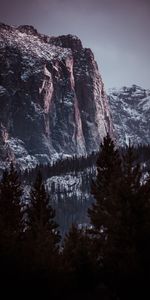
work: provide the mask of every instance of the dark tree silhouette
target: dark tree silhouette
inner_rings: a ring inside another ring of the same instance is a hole
[[[11,255],[11,252],[15,252],[19,246],[23,235],[24,226],[23,217],[23,205],[21,201],[22,189],[20,180],[18,172],[14,168],[13,164],[11,164],[9,169],[6,169],[3,174],[0,184],[0,240],[1,246],[0,248],[4,255]]]
[[[97,165],[97,171],[96,180],[92,182],[92,186],[91,191],[96,201],[92,205],[92,206],[88,211],[91,222],[95,229],[100,235],[104,237],[105,241],[105,235],[107,235],[109,230],[111,230],[111,224],[113,221],[110,217],[110,211],[111,215],[116,211],[118,187],[121,177],[121,160],[119,152],[115,147],[114,143],[108,134],[104,139],[103,143],[101,143],[100,148],[99,156],[98,157],[96,167]],[[116,202],[113,200],[116,199]],[[105,230],[105,234],[103,234]]]
[[[92,185],[92,193],[95,198],[95,202],[88,211],[93,227],[90,234],[93,234],[93,242],[95,245],[95,251],[97,256],[97,260],[103,268],[109,279],[118,290],[120,289],[121,297],[126,297],[129,290],[135,291],[138,280],[141,280],[141,271],[143,268],[141,254],[139,250],[143,243],[140,238],[141,234],[145,236],[144,232],[150,232],[150,228],[149,224],[146,220],[150,219],[150,207],[148,185],[146,191],[146,185],[142,183],[142,175],[139,164],[137,164],[137,160],[134,149],[131,145],[129,145],[121,158],[120,155],[113,142],[107,134],[101,146],[101,150],[98,157],[97,164],[97,174],[96,179]]]
[[[28,249],[33,266],[33,267],[41,269],[53,269],[56,265],[58,257],[59,245],[60,239],[60,235],[58,230],[58,226],[54,220],[55,216],[55,210],[51,207],[49,195],[46,192],[44,184],[42,178],[41,173],[38,173],[37,177],[33,186],[30,193],[30,202],[27,209],[27,222],[26,237],[27,241]]]

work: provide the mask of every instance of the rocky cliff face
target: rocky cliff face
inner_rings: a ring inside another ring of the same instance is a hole
[[[123,146],[129,143],[129,139],[134,145],[141,144],[150,144],[150,128],[149,124],[150,112],[150,90],[146,90],[136,85],[132,85],[131,87],[124,87],[119,90],[116,89],[110,90],[109,96],[109,100],[111,108],[114,125],[116,132],[118,143]]]
[[[83,48],[81,41],[75,36],[69,35],[57,37],[50,37],[40,34],[31,26],[19,26],[17,29],[0,23],[0,153],[1,163],[11,159],[16,160],[21,166],[33,166],[39,162],[47,162],[60,156],[71,155],[75,154],[80,155],[85,155],[94,150],[98,150],[100,142],[107,132],[113,135],[113,130],[107,97],[105,93],[103,83],[91,50]]]

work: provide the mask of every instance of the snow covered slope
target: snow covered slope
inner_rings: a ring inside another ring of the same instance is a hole
[[[109,92],[109,101],[111,109],[113,122],[116,132],[117,139],[120,145],[124,145],[129,143],[129,138],[134,145],[139,144],[146,144],[150,143],[150,121],[149,123],[150,117],[150,90],[146,90],[136,85],[132,85],[131,87],[124,87],[118,90],[116,89],[111,89]]]

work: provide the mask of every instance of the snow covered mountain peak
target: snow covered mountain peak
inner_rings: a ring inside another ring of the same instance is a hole
[[[114,89],[109,90],[109,101],[111,108],[114,125],[116,131],[117,139],[120,145],[125,145],[129,143],[129,138],[134,145],[141,144],[146,144],[150,143],[150,128],[149,124],[150,110],[150,90],[143,89],[142,87],[135,85],[130,86],[132,87],[122,87],[120,90]]]

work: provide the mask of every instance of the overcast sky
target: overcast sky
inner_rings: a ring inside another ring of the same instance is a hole
[[[138,84],[145,88],[150,88],[150,0],[73,0],[0,0],[0,21],[5,23],[14,25],[27,24],[32,25],[37,28],[39,32],[51,35],[58,35],[71,33],[77,35],[82,41],[84,47],[91,48],[94,53],[96,61],[98,62],[99,69],[103,79],[106,89],[113,87],[120,87],[125,85]]]

